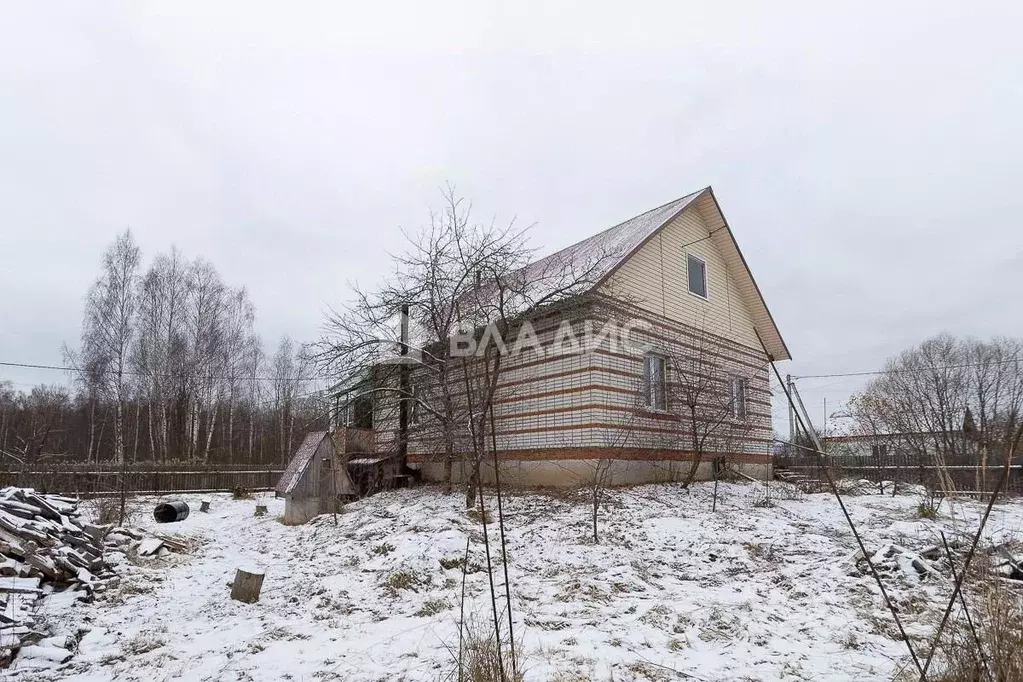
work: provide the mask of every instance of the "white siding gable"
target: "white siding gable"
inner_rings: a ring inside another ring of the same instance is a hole
[[[655,235],[621,265],[601,288],[602,293],[623,298],[646,310],[683,324],[727,338],[761,352],[750,311],[744,300],[740,297],[734,274],[729,272],[724,259],[710,236],[710,231],[698,208],[694,205],[689,207]],[[706,263],[707,299],[690,293],[688,283],[687,254],[695,255]]]

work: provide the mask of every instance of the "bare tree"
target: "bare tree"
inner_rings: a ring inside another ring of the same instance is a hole
[[[11,423],[13,415],[16,411],[15,404],[17,394],[15,392],[11,383],[7,381],[0,381],[0,452],[6,451],[11,431]]]
[[[185,388],[186,357],[188,346],[185,325],[188,294],[188,264],[175,248],[170,253],[158,255],[142,279],[140,290],[138,331],[133,364],[137,373],[146,379],[147,405],[147,427],[150,452],[155,459],[165,459],[169,456],[173,442],[171,432],[172,413]]]
[[[254,335],[246,352],[245,361],[246,406],[249,412],[248,428],[246,449],[248,462],[254,462],[257,416],[259,412],[264,393],[262,383],[257,379],[264,364],[264,355],[261,342]]]
[[[302,386],[307,372],[307,361],[302,349],[297,347],[289,337],[285,336],[281,339],[271,365],[272,406],[277,417],[278,439],[281,461],[286,462],[292,451],[293,430]]]
[[[129,368],[129,354],[134,328],[137,300],[136,286],[140,261],[140,252],[130,232],[126,231],[117,237],[113,245],[104,253],[102,273],[87,295],[86,302],[82,349],[87,371],[98,376],[101,390],[112,399],[114,407],[114,460],[123,463],[125,454],[124,415],[126,392],[126,373]]]
[[[509,346],[533,316],[593,288],[603,264],[599,255],[581,263],[569,258],[551,258],[531,263],[532,252],[526,241],[527,231],[515,227],[474,224],[470,208],[449,186],[444,194],[445,207],[417,237],[409,237],[406,253],[395,259],[396,275],[375,292],[357,290],[355,302],[341,310],[332,312],[327,321],[328,332],[318,346],[317,359],[322,371],[346,390],[359,383],[359,375],[372,368],[373,381],[369,391],[397,411],[397,453],[406,455],[410,445],[409,410],[421,410],[432,429],[419,437],[423,455],[434,456],[442,449],[445,486],[450,489],[456,460],[464,480],[467,508],[479,503],[485,520],[484,496],[480,492],[482,467],[492,460],[502,551],[504,536],[500,483],[499,432],[495,407]],[[494,627],[499,642],[502,638],[491,572]],[[487,523],[482,527],[489,571],[491,563]],[[399,326],[414,327],[415,337],[396,334]],[[454,353],[456,337],[467,345]],[[409,379],[410,365],[419,382]],[[410,319],[396,319],[406,310]]]
[[[750,388],[756,373],[735,363],[730,363],[721,357],[719,347],[705,330],[694,330],[692,337],[664,348],[665,397],[651,395],[647,402],[661,400],[668,412],[678,416],[680,428],[677,435],[669,436],[675,447],[687,452],[691,458],[688,468],[682,477],[681,482],[685,487],[692,483],[702,462],[708,457],[727,457],[738,447],[744,447],[752,427],[752,415],[748,408]],[[648,385],[645,390],[653,392],[659,389],[653,385]]]
[[[186,459],[207,462],[233,460],[239,447],[245,448],[249,462],[265,450],[275,452],[288,447],[294,432],[315,419],[305,413],[316,406],[289,402],[285,417],[291,433],[279,432],[280,410],[268,409],[264,393],[270,369],[264,366],[262,347],[254,328],[254,309],[245,290],[226,287],[213,265],[200,259],[191,263],[175,249],[157,256],[139,276],[139,253],[128,233],[119,237],[104,256],[103,272],[87,297],[81,347],[64,349],[64,357],[77,395],[63,418],[72,437],[66,446],[71,456],[91,461],[108,458],[119,461]],[[237,422],[243,411],[248,434],[240,437]],[[0,436],[13,434],[8,426]]]
[[[328,333],[317,346],[319,368],[341,386],[349,386],[366,366],[380,367],[372,392],[391,397],[390,404],[416,405],[424,417],[417,425],[422,435],[433,444],[427,454],[442,456],[445,488],[450,489],[455,463],[462,472],[468,507],[474,503],[482,469],[498,438],[493,431],[493,407],[509,345],[514,344],[518,328],[536,312],[567,301],[593,287],[609,254],[591,253],[586,259],[556,258],[534,262],[527,241],[528,230],[473,222],[470,206],[449,187],[444,192],[444,207],[421,233],[407,237],[408,249],[395,259],[395,275],[376,291],[368,292],[356,288],[355,302],[328,315]],[[401,364],[388,368],[382,363],[396,354],[399,312],[407,307],[413,334],[411,351],[404,363],[413,363],[421,395],[413,396],[395,380]],[[451,338],[467,339],[471,347],[453,355]]]
[[[618,418],[614,428],[604,428],[602,436],[604,442],[599,456],[589,464],[588,474],[583,482],[590,498],[592,529],[592,538],[594,543],[599,543],[598,523],[599,513],[607,498],[607,491],[612,482],[616,467],[621,464],[620,452],[631,444],[635,416],[640,408],[639,390],[637,392],[636,409]]]
[[[226,307],[226,289],[215,269],[207,261],[197,260],[188,273],[190,295],[186,318],[192,355],[190,371],[192,404],[188,416],[188,449],[193,459],[207,460],[217,415],[216,407],[221,397],[223,386],[220,361],[223,357],[224,324],[223,319]],[[205,417],[206,431],[205,444],[200,440]]]
[[[1014,339],[995,339],[990,341],[962,340],[946,335],[939,335],[901,353],[887,362],[883,373],[871,380],[862,392],[851,401],[854,423],[859,432],[883,434],[902,451],[915,455],[925,482],[934,490],[953,491],[957,486],[949,462],[975,462],[978,466],[972,484],[987,489],[986,472],[991,454],[1003,451],[1023,405],[1023,344]],[[924,470],[931,470],[936,475],[925,478]]]
[[[14,443],[9,451],[4,452],[20,462],[20,475],[23,481],[27,481],[29,476],[34,472],[36,464],[44,454],[44,448],[53,446],[51,437],[62,424],[64,415],[68,409],[71,400],[65,388],[57,386],[37,386],[28,394],[21,394],[17,399],[22,423],[18,425]]]
[[[254,331],[255,314],[253,304],[248,300],[247,291],[243,288],[229,293],[224,319],[224,331],[222,347],[223,357],[221,364],[224,373],[223,378],[227,396],[227,424],[226,441],[228,462],[234,462],[234,440],[236,407],[244,389],[245,377],[253,347],[258,345],[259,341]]]

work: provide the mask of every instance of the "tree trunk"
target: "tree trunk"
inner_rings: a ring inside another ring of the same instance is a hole
[[[161,452],[160,459],[166,462],[168,458],[169,446],[168,419],[167,406],[161,400],[160,409],[159,426],[160,430],[159,434],[160,448]]]
[[[157,454],[154,434],[153,413],[153,401],[151,400],[148,406],[147,415],[148,431],[148,435],[150,447],[150,456],[154,463],[157,459]]]
[[[282,406],[280,410],[278,426],[278,447],[281,451],[280,456],[281,462],[286,461],[288,454],[285,450],[285,432],[286,406]]]
[[[286,447],[284,453],[284,457],[282,460],[282,464],[287,464],[292,450],[292,443],[294,427],[294,410],[292,407],[288,412],[287,441]]]
[[[117,463],[123,463],[125,459],[124,409],[125,405],[124,397],[123,354],[123,348],[118,363],[116,381],[115,432],[115,455]]]
[[[702,453],[697,433],[698,424],[694,405],[689,405],[691,420],[690,428],[693,435],[693,440],[692,444],[693,448],[691,465],[687,474],[682,482],[682,487],[688,487],[694,480],[699,465],[702,459]]]
[[[986,442],[981,444],[981,486],[978,490],[987,491],[987,477],[988,455],[988,450]]]
[[[115,461],[122,464],[124,460],[124,444],[123,421],[124,406],[121,398],[119,395],[116,400],[115,407],[114,440],[115,438],[114,449]]]
[[[248,433],[248,463],[252,463],[253,459],[253,445],[255,426],[255,407],[254,404],[250,409],[249,428]]]
[[[106,425],[107,425],[109,417],[109,407],[104,412],[101,419],[97,436],[96,447],[96,462],[100,460],[99,456],[103,443],[103,439]]]
[[[140,428],[141,399],[136,406],[135,425],[135,429],[133,447],[133,451],[132,462],[137,462],[139,440]]]
[[[199,450],[198,446],[201,415],[199,404],[199,398],[197,397],[190,411],[191,418],[190,423],[189,442],[190,458],[194,461],[198,458]]]
[[[453,460],[454,462],[454,448],[451,439],[450,432],[445,435],[445,454],[443,480],[443,489],[445,494],[450,494],[452,490]],[[451,429],[444,429],[448,432]]]
[[[467,482],[466,493],[466,508],[471,509],[476,503],[477,495],[480,485],[480,471],[481,463],[478,457],[473,464],[471,473]]]
[[[210,414],[210,419],[206,436],[206,440],[202,460],[208,462],[212,439],[216,423],[217,412],[216,401],[214,401]]]
[[[95,442],[95,412],[96,402],[94,398],[90,400],[89,432],[89,441],[86,459],[86,463],[91,463]]]
[[[7,436],[8,428],[7,423],[8,421],[7,416],[9,411],[5,408],[1,414],[0,412],[0,450],[7,451]]]
[[[227,464],[233,464],[234,460],[233,453],[233,437],[234,425],[235,405],[233,391],[231,397],[228,409],[227,432]]]

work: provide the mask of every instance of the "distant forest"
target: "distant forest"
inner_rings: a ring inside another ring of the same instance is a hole
[[[124,232],[104,253],[99,276],[86,294],[79,344],[62,348],[67,380],[19,392],[0,379],[0,458],[5,468],[34,470],[60,462],[153,462],[186,461],[199,464],[286,463],[295,444],[309,428],[326,424],[326,407],[313,389],[312,367],[301,347],[285,336],[268,356],[255,329],[255,310],[244,287],[235,289],[224,283],[214,266],[202,259],[187,260],[176,248],[156,256],[144,270],[141,253],[130,232]]]

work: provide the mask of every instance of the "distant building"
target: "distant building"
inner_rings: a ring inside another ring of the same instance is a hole
[[[967,448],[968,440],[960,430],[951,432],[914,432],[882,434],[853,434],[824,436],[823,441],[825,451],[830,455],[882,458],[892,456],[906,457],[922,453],[933,455],[938,452],[946,456],[964,456],[975,457],[975,448]]]

